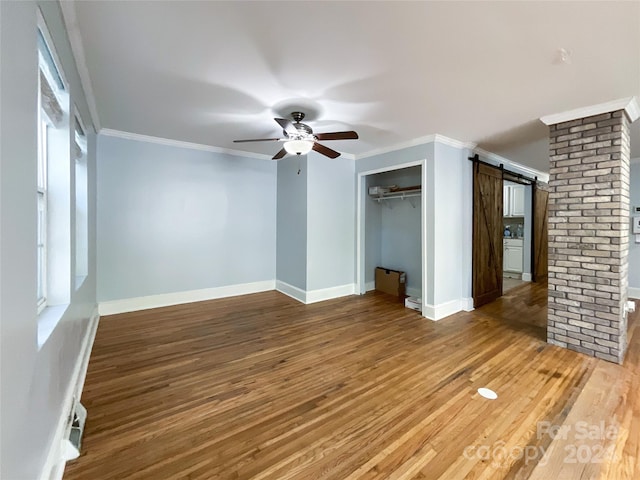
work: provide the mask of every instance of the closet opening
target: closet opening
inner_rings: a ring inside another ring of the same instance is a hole
[[[423,314],[426,287],[425,274],[425,195],[423,190],[425,170],[424,160],[377,170],[360,173],[358,177],[358,260],[357,291],[361,294],[374,290],[386,291],[383,282],[387,280],[394,285],[404,279],[404,291],[399,291],[396,295],[387,290],[389,301],[398,301]]]

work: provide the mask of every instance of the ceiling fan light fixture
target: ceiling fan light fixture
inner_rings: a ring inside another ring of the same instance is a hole
[[[298,140],[291,140],[284,143],[284,148],[289,154],[296,155],[303,155],[308,153],[312,150],[314,141],[309,140],[305,140],[302,139]]]

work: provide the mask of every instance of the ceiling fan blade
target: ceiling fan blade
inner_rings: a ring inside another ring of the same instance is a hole
[[[315,142],[312,148],[319,153],[333,159],[339,157],[341,154],[338,152],[320,144],[316,142]]]
[[[358,134],[354,131],[345,131],[341,132],[337,132],[323,133],[315,134],[316,138],[321,141],[332,140],[338,140],[357,139],[359,138]]]
[[[274,160],[277,160],[284,157],[287,153],[285,149],[283,147],[281,150],[274,155],[275,156],[271,158]]]
[[[234,140],[233,143],[239,143],[254,142],[273,141],[279,141],[284,139],[276,138],[268,138],[266,139],[248,139],[238,140]]]
[[[274,118],[275,121],[282,127],[284,131],[290,134],[297,134],[299,133],[295,126],[294,125],[290,120],[279,118]]]

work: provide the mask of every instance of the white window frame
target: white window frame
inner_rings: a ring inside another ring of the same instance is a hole
[[[38,287],[37,304],[37,313],[40,314],[47,305],[47,251],[47,232],[48,228],[47,207],[48,203],[47,192],[48,139],[47,141],[49,124],[44,113],[41,108],[39,100],[38,103],[38,146],[37,153],[38,157],[37,186],[38,216],[38,230],[37,249],[38,261],[37,283]]]
[[[71,211],[70,205],[71,187],[71,157],[70,138],[71,99],[68,83],[63,70],[61,62],[41,11],[37,9],[38,36],[42,36],[47,52],[38,47],[38,135],[37,139],[39,152],[46,152],[46,158],[39,157],[37,161],[46,160],[43,170],[45,183],[39,182],[36,194],[39,202],[41,198],[39,191],[45,190],[46,199],[46,217],[44,225],[38,228],[44,234],[38,240],[44,247],[42,258],[44,262],[38,270],[38,285],[46,289],[40,294],[34,292],[38,314],[37,345],[41,349],[62,318],[70,303],[71,287],[71,231],[70,227]],[[61,118],[50,118],[46,106],[42,104],[41,76],[46,79],[58,100],[62,114]],[[40,215],[36,210],[36,222]],[[40,247],[36,246],[36,256]]]
[[[75,176],[75,237],[76,241],[75,246],[75,259],[76,265],[74,274],[76,280],[75,289],[79,289],[88,275],[88,224],[89,220],[88,189],[88,167],[87,163],[88,147],[87,130],[77,107],[74,104],[74,118],[82,130],[85,136],[79,136],[75,124],[73,125],[75,142],[81,149],[82,155],[74,160]],[[78,175],[79,168],[84,169],[83,182],[82,186],[84,205],[83,203],[85,217],[83,225],[84,227],[82,232],[79,231],[78,212],[79,212],[78,205],[79,196]],[[84,238],[86,245],[79,245],[79,237],[80,233]],[[85,267],[81,272],[79,268],[80,259]],[[79,253],[82,253],[83,258],[79,259]],[[80,247],[84,247],[81,251]]]

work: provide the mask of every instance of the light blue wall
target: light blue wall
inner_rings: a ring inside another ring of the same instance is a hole
[[[98,300],[105,301],[226,286],[275,279],[276,206],[276,163],[268,161],[100,135],[98,142]]]
[[[434,287],[427,292],[427,301],[437,306],[471,297],[472,206],[472,163],[468,161],[469,151],[436,142],[435,147],[432,175],[427,175],[427,188],[432,194],[428,203],[428,219],[433,216],[433,233],[427,245],[429,253],[428,259],[433,261],[428,266],[428,283]]]
[[[635,235],[631,234],[629,253],[629,287],[631,288],[640,289],[640,243],[635,243]],[[636,162],[631,165],[630,194],[630,207],[640,206],[640,163]]]
[[[308,174],[307,179],[307,287],[309,291],[354,284],[355,227],[355,198],[354,187],[355,161],[342,158],[333,160],[312,151],[308,156],[307,165]]]
[[[372,170],[376,170],[386,168],[392,168],[405,163],[423,160],[427,158],[433,158],[434,143],[429,143],[410,147],[365,158],[360,159],[356,161],[356,174]]]
[[[307,289],[307,157],[303,156],[297,157],[287,156],[277,162],[277,256],[276,279],[303,290]]]
[[[0,172],[0,338],[1,372],[0,414],[1,421],[0,478],[15,480],[40,478],[59,419],[66,414],[63,410],[66,394],[71,385],[74,368],[79,360],[81,344],[87,329],[89,317],[96,307],[95,140],[93,134],[88,137],[89,274],[81,288],[71,293],[71,302],[66,312],[44,345],[39,350],[37,343],[36,276],[36,189],[38,58],[36,43],[38,3],[30,1],[12,2],[0,2],[0,55],[2,67],[0,71],[0,124]],[[39,2],[45,20],[68,83],[71,102],[77,106],[88,128],[91,121],[57,2]],[[71,231],[71,259],[75,258],[74,246],[75,232]]]

